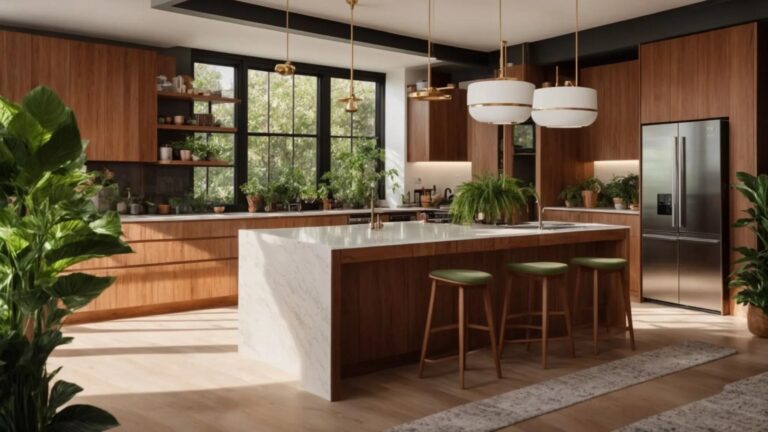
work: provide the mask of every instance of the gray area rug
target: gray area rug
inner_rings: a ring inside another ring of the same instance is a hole
[[[620,432],[687,432],[716,431],[755,432],[768,430],[768,373],[764,373],[725,386],[723,392],[711,397],[653,416],[619,429]]]
[[[392,432],[428,431],[443,432],[468,432],[493,431],[615,391],[729,356],[735,353],[734,349],[696,341],[687,341],[678,344],[611,362],[485,399],[462,405],[392,428]]]

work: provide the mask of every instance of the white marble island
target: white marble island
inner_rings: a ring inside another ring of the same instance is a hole
[[[627,227],[595,224],[552,226],[548,229],[471,226],[413,223],[387,223],[382,231],[371,231],[364,225],[264,230],[241,230],[239,234],[239,317],[241,353],[295,375],[302,388],[328,400],[337,400],[342,397],[341,378],[416,360],[423,330],[429,293],[428,272],[439,267],[480,269],[494,274],[493,291],[498,306],[501,289],[508,277],[503,269],[506,262],[537,259],[565,260],[577,254],[626,256]],[[455,320],[452,302],[447,301],[435,317],[446,322]],[[437,340],[437,349],[450,350],[455,338]]]

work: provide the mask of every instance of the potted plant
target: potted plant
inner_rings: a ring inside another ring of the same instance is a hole
[[[381,169],[385,163],[385,152],[373,143],[358,143],[353,150],[340,152],[335,159],[333,169],[323,176],[323,180],[327,181],[335,199],[342,202],[345,208],[360,208],[366,205],[378,195],[377,187],[371,187],[383,181],[389,179],[393,192],[400,188],[396,181],[399,172],[395,169]]]
[[[71,404],[73,397],[84,389],[73,383],[55,379],[59,370],[48,370],[47,363],[49,356],[58,347],[72,341],[61,333],[62,322],[75,311],[86,306],[114,282],[115,278],[68,270],[73,266],[87,260],[132,252],[131,248],[121,240],[121,222],[116,212],[99,212],[90,200],[100,188],[94,185],[92,176],[85,171],[85,142],[81,141],[75,116],[49,88],[39,87],[27,94],[21,106],[0,98],[0,218],[0,324],[0,429],[8,431],[40,432],[57,430],[102,431],[118,426],[117,420],[105,411],[90,405]]]
[[[487,174],[482,176],[476,176],[472,182],[466,182],[459,186],[455,197],[451,206],[450,211],[453,223],[460,224],[471,224],[477,221],[488,224],[496,224],[500,222],[509,222],[513,220],[526,208],[529,197],[533,196],[533,191],[519,180],[511,177]]]
[[[637,210],[639,206],[639,175],[635,174],[629,174],[623,178],[624,188],[625,194],[624,198],[630,210]]]
[[[186,199],[183,197],[173,197],[169,199],[169,204],[175,214],[182,214],[188,212],[187,208]]]
[[[618,177],[616,176],[602,188],[603,197],[607,199],[611,199],[613,207],[618,210],[626,210],[625,203],[629,201],[624,199],[627,195],[625,188],[623,177]]]
[[[330,198],[330,189],[327,183],[322,183],[318,189],[318,196],[322,201],[322,209],[326,211],[333,209],[333,202]]]
[[[591,177],[583,181],[580,185],[582,198],[584,206],[588,208],[596,208],[598,205],[598,201],[599,195],[605,185],[600,180],[595,177]]]
[[[146,201],[145,204],[147,214],[153,215],[157,214],[157,206],[154,202],[148,201]]]
[[[119,187],[114,180],[114,173],[110,170],[106,169],[103,171],[92,171],[92,184],[98,188],[98,192],[92,197],[92,201],[98,210],[103,212],[112,210],[116,203],[119,197]]]
[[[262,204],[266,189],[258,178],[251,178],[248,182],[241,185],[240,188],[241,192],[245,195],[248,205],[248,212],[253,213],[258,212]]]
[[[732,275],[730,286],[742,289],[735,295],[736,303],[748,306],[747,315],[748,327],[751,333],[759,337],[768,337],[768,175],[762,174],[756,177],[744,172],[735,174],[740,183],[734,186],[737,190],[749,200],[752,206],[744,211],[747,216],[736,221],[735,227],[747,228],[754,232],[757,238],[757,247],[739,247],[734,249],[743,257],[736,262],[740,265]]]
[[[315,184],[309,183],[302,190],[300,194],[300,202],[302,211],[311,210],[317,210],[319,207],[318,197],[319,195],[318,189]]]
[[[581,206],[582,198],[581,187],[574,185],[569,185],[564,188],[559,194],[558,199],[562,200],[567,208]]]
[[[174,150],[173,146],[169,143],[164,143],[159,149],[159,157],[161,161],[168,161],[173,160],[173,150]]]

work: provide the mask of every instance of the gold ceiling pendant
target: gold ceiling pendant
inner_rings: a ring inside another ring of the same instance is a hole
[[[431,68],[432,48],[432,0],[427,0],[428,6],[428,33],[427,72],[427,87],[422,90],[413,91],[408,94],[408,97],[414,99],[424,101],[449,101],[453,97],[449,94],[444,91],[455,88],[453,84],[450,84],[445,87],[436,88],[432,86],[432,72]]]
[[[289,76],[294,75],[296,68],[290,61],[290,29],[289,25],[290,7],[290,0],[286,0],[286,60],[284,63],[280,63],[275,66],[275,72],[282,76]]]
[[[358,111],[358,102],[363,100],[355,96],[354,79],[354,9],[358,2],[358,0],[346,0],[346,2],[350,7],[350,43],[351,53],[350,74],[348,94],[347,96],[338,100],[340,102],[345,104],[345,111],[349,113],[353,113]]]

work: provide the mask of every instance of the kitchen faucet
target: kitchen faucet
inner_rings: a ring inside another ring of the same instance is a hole
[[[369,227],[372,230],[380,230],[383,228],[383,224],[380,219],[376,214],[375,209],[375,203],[377,195],[376,190],[376,184],[374,183],[371,188],[371,198],[370,203],[371,211]]]
[[[535,199],[535,203],[537,208],[538,218],[538,229],[542,231],[544,227],[543,220],[544,209],[541,204],[539,198],[537,194],[534,195]]]

